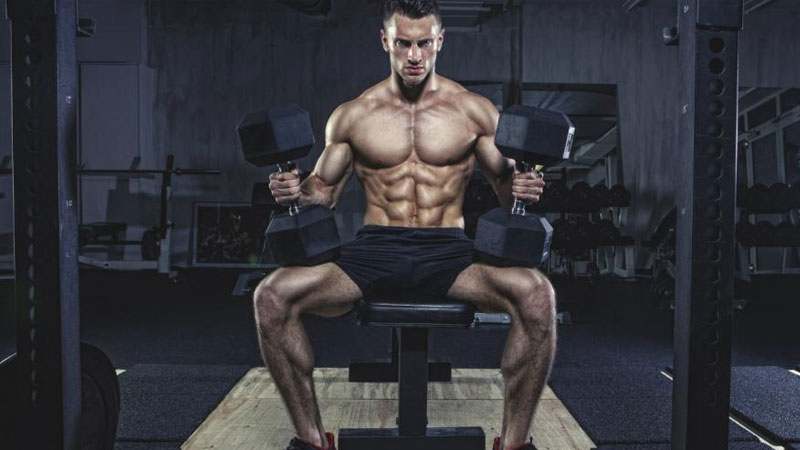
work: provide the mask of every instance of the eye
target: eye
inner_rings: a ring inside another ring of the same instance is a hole
[[[408,47],[410,46],[410,42],[406,40],[396,40],[395,44],[404,47]]]

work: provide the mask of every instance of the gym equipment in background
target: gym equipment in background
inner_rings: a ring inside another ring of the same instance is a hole
[[[161,175],[162,179],[160,191],[160,223],[144,232],[140,240],[127,240],[121,239],[127,229],[127,223],[111,222],[104,222],[81,224],[79,228],[79,249],[95,246],[132,245],[141,247],[142,260],[137,261],[115,260],[102,260],[84,255],[79,255],[79,262],[86,265],[103,269],[131,271],[144,270],[155,270],[160,274],[172,275],[171,268],[171,245],[172,227],[170,201],[172,194],[172,184],[173,176],[196,176],[221,175],[222,171],[214,169],[192,169],[174,168],[174,155],[167,155],[166,169],[92,169],[78,168],[77,173],[82,176],[107,176],[111,175],[134,176]]]

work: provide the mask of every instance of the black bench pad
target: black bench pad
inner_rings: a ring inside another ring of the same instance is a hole
[[[467,327],[473,323],[475,310],[474,306],[468,304],[451,302],[433,303],[408,303],[371,300],[357,302],[356,309],[356,315],[360,324],[372,326],[415,327]]]

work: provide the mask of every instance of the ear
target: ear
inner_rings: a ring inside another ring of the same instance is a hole
[[[442,28],[439,33],[437,38],[438,44],[438,48],[437,52],[442,50],[446,29]]]
[[[381,28],[380,31],[381,40],[382,46],[385,52],[389,53],[389,46],[388,39],[386,35],[386,32],[384,28]]]

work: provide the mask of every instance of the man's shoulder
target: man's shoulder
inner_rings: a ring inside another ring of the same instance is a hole
[[[441,95],[450,100],[470,115],[474,113],[481,114],[490,114],[496,110],[496,107],[485,97],[479,94],[472,92],[456,81],[440,76],[441,90]]]
[[[498,111],[494,104],[488,99],[482,95],[470,91],[459,84],[453,81],[451,86],[449,86],[446,95],[452,99],[452,103],[481,128],[488,132],[492,131],[497,121]]]
[[[366,90],[357,97],[343,103],[338,106],[332,115],[337,117],[341,120],[357,120],[367,114],[376,107],[380,105],[382,96],[381,89],[382,82]]]
[[[360,120],[365,115],[366,107],[365,102],[357,98],[341,104],[334,110],[329,119],[329,125],[339,130],[349,129],[352,124]]]
[[[373,89],[375,85],[357,97],[341,104],[332,112],[328,121],[328,131],[330,136],[336,136],[336,139],[348,139],[348,137],[353,131],[355,125],[359,123],[379,106],[381,102]]]

